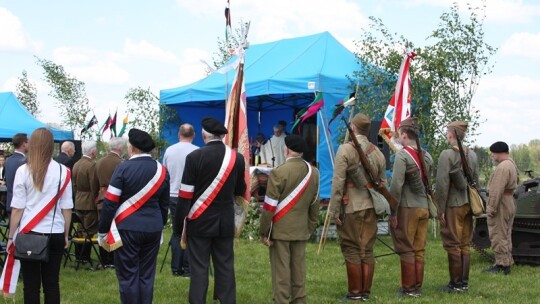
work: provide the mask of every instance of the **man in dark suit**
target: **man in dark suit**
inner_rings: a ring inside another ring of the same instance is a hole
[[[176,213],[175,232],[187,238],[187,244],[189,251],[191,278],[189,296],[189,303],[205,303],[208,286],[208,276],[210,256],[212,256],[215,282],[214,297],[223,304],[236,303],[233,242],[235,232],[234,215],[234,197],[242,195],[246,188],[244,178],[245,162],[243,156],[223,144],[222,139],[228,132],[222,123],[211,117],[205,117],[202,121],[202,136],[206,146],[190,153],[187,157],[179,193],[179,199]],[[185,219],[187,224],[182,226]]]
[[[75,154],[75,146],[73,142],[69,141],[66,141],[62,143],[61,147],[61,151],[57,157],[54,160],[66,166],[71,170],[72,170],[75,163],[73,157]]]
[[[121,137],[113,137],[109,142],[109,146],[110,152],[104,157],[97,161],[96,166],[96,170],[100,188],[98,198],[98,202],[97,206],[98,212],[98,217],[101,210],[105,194],[110,183],[111,178],[116,168],[122,161],[122,155],[127,141]],[[100,253],[103,264],[105,268],[110,268],[114,267],[114,258],[113,254],[108,252],[100,247]]]
[[[27,134],[23,133],[19,133],[14,135],[12,139],[12,143],[15,149],[13,154],[6,160],[5,165],[6,177],[7,197],[6,208],[9,215],[11,212],[11,202],[13,195],[13,185],[17,169],[22,165],[26,163],[26,156],[28,141]]]

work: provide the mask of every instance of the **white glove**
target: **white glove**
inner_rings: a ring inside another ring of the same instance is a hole
[[[102,246],[102,244],[106,242],[107,233],[98,233],[98,237],[97,240],[99,245]]]

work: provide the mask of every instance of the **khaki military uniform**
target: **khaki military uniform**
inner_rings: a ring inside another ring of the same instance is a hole
[[[82,222],[90,234],[96,234],[98,227],[98,215],[96,201],[99,190],[99,183],[96,172],[96,161],[86,156],[83,156],[73,167],[72,183],[75,194],[75,209],[79,214]],[[79,236],[85,236],[84,232],[79,228]]]
[[[472,240],[473,222],[473,217],[468,197],[468,191],[466,178],[464,174],[460,155],[458,147],[455,147],[441,152],[438,162],[435,197],[441,212],[445,214],[446,225],[441,227],[441,238],[443,242],[443,247],[447,251],[448,257],[450,277],[450,284],[454,287],[461,288],[463,287],[468,288],[468,281],[470,265],[470,244]],[[475,152],[465,147],[464,148],[465,152],[472,176],[475,181],[478,181],[479,164]]]
[[[104,196],[110,183],[110,180],[117,166],[123,161],[121,157],[114,152],[109,152],[106,156],[97,161],[96,166],[97,176],[99,183],[100,190],[99,190],[97,207],[98,213],[98,219],[103,205]],[[100,254],[103,265],[111,267],[114,263],[113,252],[109,253],[100,246]]]
[[[305,250],[306,242],[314,231],[317,225],[319,209],[318,193],[319,189],[319,173],[316,168],[312,168],[312,175],[305,190],[296,203],[283,217],[276,222],[272,222],[274,213],[264,209],[260,221],[260,235],[265,237],[269,236],[273,243],[269,248],[272,277],[272,283],[274,303],[306,303],[305,282]],[[279,203],[289,196],[307,174],[308,170],[307,163],[300,158],[288,158],[284,164],[271,171],[269,176],[265,201],[269,199],[277,201],[279,208]]]
[[[391,233],[395,249],[400,256],[401,263],[402,289],[407,292],[419,291],[423,281],[425,248],[428,225],[429,214],[428,207],[428,198],[420,175],[420,171],[413,159],[404,149],[397,151],[394,164],[390,189],[391,194],[398,202],[397,210],[392,210],[393,216],[397,215],[398,225],[395,229],[391,227]],[[428,153],[424,151],[424,156],[428,175],[433,162],[432,158]],[[416,150],[416,145],[410,146]]]
[[[489,181],[488,188],[487,214],[491,214],[494,216],[487,218],[488,227],[491,246],[495,255],[495,265],[508,266],[515,264],[512,257],[512,227],[516,210],[516,204],[513,196],[513,192],[517,187],[519,176],[515,163],[512,159],[508,159],[499,163],[492,174]]]
[[[336,218],[340,213],[340,209],[344,209],[345,213],[342,225],[337,227],[341,250],[346,262],[347,273],[349,289],[349,293],[369,295],[374,272],[374,266],[373,247],[376,240],[377,228],[377,217],[373,208],[373,202],[368,190],[364,170],[361,165],[357,151],[351,142],[340,146],[336,154],[331,196],[329,208],[329,218]],[[356,137],[368,159],[376,177],[386,183],[386,162],[384,156],[377,147],[370,143],[365,135],[357,135]]]

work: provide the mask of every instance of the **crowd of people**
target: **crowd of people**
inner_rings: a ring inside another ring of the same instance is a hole
[[[7,247],[8,257],[0,280],[4,294],[14,293],[20,271],[23,279],[25,303],[39,303],[41,290],[46,303],[60,303],[59,273],[62,256],[69,245],[70,226],[73,212],[81,219],[76,235],[85,237],[97,235],[100,246],[99,259],[103,267],[116,270],[121,303],[152,303],[157,257],[163,230],[169,219],[174,229],[169,243],[172,249],[171,275],[190,277],[189,303],[206,303],[211,262],[214,270],[214,299],[222,303],[236,303],[233,239],[235,235],[235,200],[244,194],[247,186],[244,177],[247,159],[224,144],[223,139],[228,132],[223,123],[210,116],[201,120],[203,148],[191,144],[196,135],[192,124],[179,126],[178,143],[167,148],[161,164],[150,155],[156,144],[146,131],[130,129],[127,139],[114,137],[109,142],[107,155],[98,160],[96,141],[84,141],[81,145],[81,158],[75,162],[75,144],[69,141],[62,143],[58,157],[53,158],[54,143],[52,133],[46,128],[36,129],[28,139],[26,134],[16,134],[12,139],[14,153],[6,159],[0,158],[0,173],[7,189],[6,210],[10,218]],[[465,139],[468,124],[458,120],[446,126],[449,149],[442,151],[437,162],[418,145],[419,128],[417,118],[408,118],[401,123],[397,136],[402,148],[396,153],[389,190],[398,205],[392,206],[389,220],[394,249],[400,258],[401,280],[400,296],[419,297],[423,283],[425,249],[431,200],[427,183],[433,166],[437,168],[435,195],[443,245],[448,254],[449,283],[440,289],[445,292],[463,292],[469,290],[470,243],[472,238],[473,218],[457,141]],[[317,227],[319,215],[319,170],[302,158],[309,148],[303,136],[286,134],[284,124],[275,124],[273,136],[266,141],[262,133],[252,145],[252,154],[260,156],[260,162],[271,166],[260,222],[260,242],[269,248],[273,303],[306,303],[305,244]],[[376,238],[378,216],[375,211],[371,179],[375,178],[386,188],[385,159],[379,148],[367,140],[372,121],[362,113],[351,119],[351,129],[359,147],[351,143],[341,144],[336,154],[328,216],[336,225],[347,276],[346,301],[368,301],[376,268],[373,249]],[[520,177],[505,142],[497,142],[490,147],[491,157],[497,166],[488,184],[487,218],[490,238],[496,260],[486,271],[509,274],[512,261],[511,229],[516,206],[512,194]],[[49,260],[40,262],[14,259],[13,254],[20,233],[49,235]],[[478,160],[473,150],[463,147],[473,178],[478,178]],[[75,248],[77,260],[91,260],[90,247]],[[362,150],[369,162],[373,176],[365,176],[358,149]]]

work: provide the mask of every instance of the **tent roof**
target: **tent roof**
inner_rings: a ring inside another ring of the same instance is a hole
[[[28,112],[12,92],[0,92],[0,141],[11,140],[14,135],[18,133],[27,133],[29,135],[36,129],[42,127],[47,127],[46,125],[38,120]],[[49,128],[52,132],[55,141],[69,140],[73,140],[73,134],[69,131],[65,131],[53,128]]]
[[[308,82],[315,82],[315,90],[344,95],[349,92],[348,87],[352,84],[346,76],[361,69],[355,55],[341,44],[328,31],[319,34],[282,40],[250,46],[246,51],[245,60],[245,67],[246,91],[248,99],[248,108],[252,97],[273,95],[262,100],[265,105],[271,104],[275,105],[286,99],[289,106],[292,99],[298,99],[299,104],[312,101],[314,88],[308,88]],[[212,106],[214,102],[222,104],[226,97],[234,78],[235,69],[225,75],[214,72],[205,78],[192,84],[176,88],[161,90],[160,95],[161,103],[170,105],[175,104],[193,102],[207,102],[206,106]],[[274,100],[265,100],[270,98]]]

